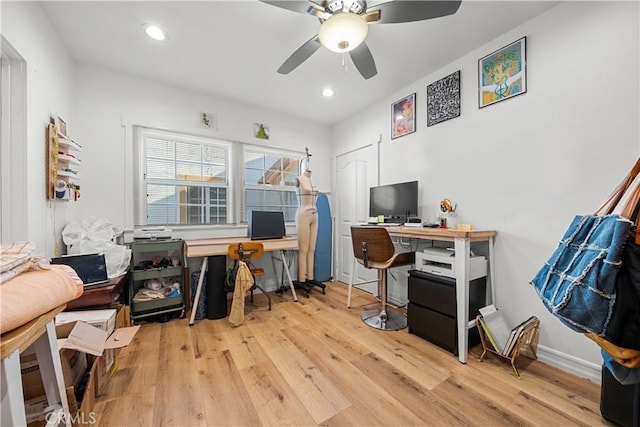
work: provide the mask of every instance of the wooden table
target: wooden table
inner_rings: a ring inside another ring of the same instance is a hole
[[[423,240],[453,242],[455,254],[456,303],[458,342],[458,358],[461,363],[467,363],[468,343],[468,328],[474,326],[474,320],[469,318],[468,308],[469,304],[469,271],[471,242],[487,242],[488,248],[488,263],[489,269],[487,277],[491,291],[491,300],[495,305],[494,254],[494,238],[497,233],[493,230],[478,230],[466,231],[450,229],[398,226],[400,227],[387,227],[390,236]]]
[[[288,284],[292,293],[293,298],[297,303],[297,297],[287,262],[285,258],[285,250],[298,250],[298,241],[297,236],[288,236],[278,239],[254,240],[244,237],[238,237],[218,238],[187,240],[184,241],[185,248],[184,253],[186,259],[190,258],[199,257],[203,258],[194,302],[191,312],[189,325],[194,325],[196,310],[200,295],[205,272],[207,268],[207,256],[222,255],[226,255],[228,251],[228,246],[233,243],[256,242],[262,243],[265,252],[273,252],[278,254],[280,259],[283,264]],[[276,271],[274,264],[274,272]]]
[[[48,425],[57,425],[60,421],[70,427],[70,417],[56,335],[54,320],[56,315],[64,310],[65,303],[56,308],[11,331],[2,334],[0,338],[1,370],[1,425],[10,425],[19,426],[26,425],[26,421],[20,363],[20,353],[33,345],[37,358],[49,407],[56,408],[53,414],[47,417]]]

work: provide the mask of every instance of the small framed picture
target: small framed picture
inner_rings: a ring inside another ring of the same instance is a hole
[[[416,94],[414,93],[392,104],[391,111],[392,116],[391,121],[392,127],[391,138],[393,139],[415,132],[416,128],[415,113],[415,104]]]
[[[68,138],[67,129],[67,125],[66,123],[61,117],[56,115],[55,120],[55,125],[57,129],[58,135],[59,135],[65,138]]]
[[[460,105],[460,70],[455,72],[427,86],[427,127],[432,126],[441,122],[455,118],[460,116],[461,112]]]
[[[479,109],[524,93],[527,91],[526,78],[526,36],[478,60],[479,102]]]

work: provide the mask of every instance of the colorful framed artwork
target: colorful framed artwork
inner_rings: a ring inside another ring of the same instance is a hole
[[[527,92],[526,77],[526,36],[482,58],[478,62],[479,98],[479,109]]]
[[[427,86],[427,126],[431,126],[450,119],[460,116],[461,111],[460,102],[460,70],[459,70]]]
[[[414,93],[392,104],[391,110],[392,116],[392,127],[391,138],[393,139],[415,132],[416,128],[415,113],[415,104],[416,94]]]

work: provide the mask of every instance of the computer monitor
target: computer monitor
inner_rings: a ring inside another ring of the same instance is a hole
[[[248,237],[252,240],[275,239],[281,238],[286,235],[286,231],[284,217],[284,213],[281,211],[249,211],[248,232]]]
[[[392,221],[404,222],[410,217],[418,216],[418,181],[410,181],[401,183],[379,186],[370,188],[370,205],[369,216],[374,217],[381,215],[385,216],[385,221]]]

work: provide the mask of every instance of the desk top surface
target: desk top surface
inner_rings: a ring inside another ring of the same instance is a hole
[[[433,240],[453,241],[456,238],[468,238],[474,241],[485,241],[497,234],[496,230],[474,230],[468,231],[452,229],[433,228],[423,227],[413,227],[398,226],[394,227],[385,227],[390,235],[394,236],[416,238],[420,239]]]
[[[212,238],[185,240],[185,257],[199,257],[217,255],[226,255],[228,250],[228,246],[233,243],[252,242],[258,242],[263,244],[265,251],[293,250],[298,248],[298,241],[297,236],[288,236],[278,239],[256,240],[252,240],[246,237],[234,237]]]

